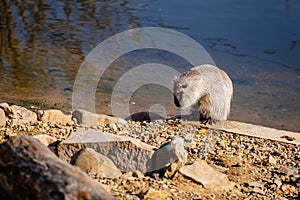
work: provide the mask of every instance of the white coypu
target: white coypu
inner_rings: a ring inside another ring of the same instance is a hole
[[[180,76],[175,78],[174,83],[174,102],[177,107],[181,107],[183,109],[188,109],[194,112],[199,112],[200,118],[199,120],[203,121],[205,123],[210,123],[217,121],[225,120],[229,117],[231,101],[233,94],[233,89],[232,82],[228,75],[222,70],[215,66],[206,64],[195,67],[191,68],[191,69]]]

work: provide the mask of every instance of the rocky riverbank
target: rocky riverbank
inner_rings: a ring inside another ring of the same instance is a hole
[[[136,139],[146,145],[150,145],[156,148],[149,155],[163,150],[174,141],[179,138],[183,139],[184,153],[180,149],[180,144],[170,148],[178,158],[186,153],[186,159],[171,160],[160,170],[152,171],[133,170],[129,171],[123,170],[112,177],[96,170],[85,170],[89,176],[102,184],[105,189],[118,199],[252,199],[295,199],[300,198],[300,146],[298,145],[230,133],[189,124],[179,120],[158,120],[151,122],[127,122],[104,115],[96,116],[95,124],[89,124],[89,128],[83,124],[77,125],[86,120],[93,121],[83,113],[73,122],[70,115],[65,115],[57,111],[32,111],[18,107],[0,104],[0,121],[2,118],[2,125],[0,125],[0,145],[13,136],[27,135],[38,135],[37,138],[45,143],[52,151],[57,153],[58,145],[63,145],[67,138],[79,130],[109,133],[117,137],[130,136],[129,142]],[[139,153],[139,148],[135,145],[129,147]],[[117,142],[119,148],[123,148],[123,144]],[[114,167],[120,168],[116,162]],[[73,161],[73,165],[79,162]]]

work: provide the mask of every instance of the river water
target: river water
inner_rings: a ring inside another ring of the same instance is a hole
[[[255,0],[247,2],[234,0],[222,1],[218,0],[206,1],[181,1],[177,0],[169,1],[158,0],[116,1],[26,1],[15,1],[1,0],[0,5],[0,101],[30,106],[55,107],[67,111],[71,111],[73,87],[77,72],[85,58],[97,45],[109,37],[132,28],[153,27],[159,27],[168,28],[185,34],[194,39],[205,48],[217,65],[228,73],[234,84],[234,95],[230,119],[294,131],[300,131],[300,2],[296,0],[267,0],[261,1]],[[115,85],[126,72],[138,65],[149,62],[167,64],[182,73],[190,68],[190,64],[170,53],[151,49],[137,50],[121,57],[110,65],[103,75],[97,87],[96,98],[96,112],[111,114],[111,97]],[[172,94],[168,89],[154,84],[149,84],[139,88],[133,93],[129,104],[131,113],[147,111],[151,108],[162,109],[166,115],[178,114],[179,110],[173,105]]]

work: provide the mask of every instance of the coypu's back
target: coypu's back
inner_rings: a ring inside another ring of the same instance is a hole
[[[184,109],[188,108],[197,109],[200,115],[200,119],[225,120],[228,118],[230,111],[230,106],[233,93],[233,89],[232,82],[228,75],[224,71],[213,65],[205,64],[192,68],[188,71],[179,77],[174,80],[174,101],[177,107],[181,107]]]

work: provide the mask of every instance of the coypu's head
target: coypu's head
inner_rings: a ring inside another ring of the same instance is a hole
[[[193,71],[189,71],[181,76],[174,79],[174,89],[173,87],[174,102],[177,107],[187,108],[193,106],[198,101],[199,97],[198,93],[194,91],[198,90],[198,83],[194,78],[194,71],[192,70]]]

